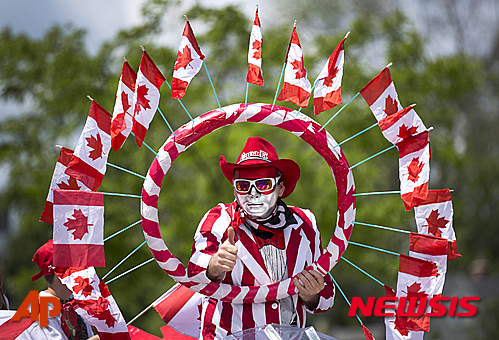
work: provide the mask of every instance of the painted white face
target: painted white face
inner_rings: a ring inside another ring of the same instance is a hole
[[[238,203],[244,211],[250,218],[257,219],[264,219],[270,216],[275,208],[278,199],[284,192],[284,185],[281,181],[278,185],[274,191],[268,194],[261,194],[253,185],[247,194],[240,194],[234,189],[234,194]]]

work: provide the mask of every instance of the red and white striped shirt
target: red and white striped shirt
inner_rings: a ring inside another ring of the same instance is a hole
[[[234,214],[236,203],[230,204],[219,204],[206,213],[199,225],[195,235],[195,240],[192,246],[192,253],[188,266],[188,276],[202,276],[207,281],[206,270],[212,255],[216,253],[219,247],[227,238],[227,230],[229,226],[233,227],[237,235],[235,244],[238,250],[238,256],[234,269],[226,274],[222,282],[238,286],[266,285],[272,282],[251,231],[241,222],[239,217]],[[204,303],[201,318],[201,339],[217,339],[242,330],[272,323],[281,324],[281,314],[278,300],[261,303],[243,304],[234,304],[210,298]],[[288,277],[293,277],[315,261],[321,254],[320,234],[316,224],[315,217],[311,211],[295,207],[289,207],[297,223],[290,225],[284,229],[284,234],[288,272]],[[334,286],[330,278],[325,276],[325,287],[320,293],[319,304],[315,310],[308,310],[297,294],[292,296],[293,304],[296,309],[297,327],[305,327],[306,319],[306,310],[310,313],[326,312],[334,304]]]

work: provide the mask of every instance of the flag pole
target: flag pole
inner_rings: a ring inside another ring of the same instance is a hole
[[[351,303],[350,302],[343,291],[338,284],[331,274],[332,273],[328,273],[334,284],[338,289],[345,300],[349,306],[350,307],[351,307]],[[363,323],[361,319],[360,318],[356,312],[355,314],[360,324],[363,325]]]
[[[142,311],[138,314],[131,320],[127,323],[127,327],[128,326],[138,319],[138,318],[144,314],[153,307],[154,307],[154,303],[156,300],[152,303]]]
[[[123,276],[128,274],[133,271],[149,263],[154,260],[154,257],[147,260],[136,266],[125,272],[121,274],[116,277],[113,278],[106,282],[105,283],[106,285]]]
[[[367,128],[350,137],[346,139],[340,143],[334,146],[334,148],[338,147],[352,139],[364,133],[373,128],[377,125],[378,125],[378,122],[375,123]]]
[[[98,192],[104,195],[115,196],[126,197],[137,198],[141,199],[143,197],[139,195],[126,194],[120,193],[102,192]]]
[[[147,241],[146,239],[145,241],[144,241],[124,258],[108,272],[102,277],[102,281],[103,280],[117,268],[130,257],[144,245]]]
[[[147,144],[143,141],[142,144],[146,146],[151,152],[155,154],[155,156],[158,156],[158,154]],[[133,131],[129,132],[135,137],[135,133],[134,135]]]
[[[273,110],[273,109],[275,105],[280,87],[281,82],[282,80],[282,76],[283,76],[286,64],[287,63],[284,63],[282,68],[281,73],[277,87],[273,102],[271,110]]]
[[[211,78],[207,67],[205,62],[203,59],[203,64],[207,74],[212,88],[216,99],[219,107],[221,110],[221,107],[218,96]]]
[[[285,69],[287,60],[287,51],[285,61],[282,68],[281,73],[277,87],[271,110],[273,110],[275,103],[277,99],[280,86]],[[294,23],[293,29],[296,28],[297,20],[295,20]],[[289,45],[288,47],[288,52],[289,50]]]
[[[376,282],[383,286],[386,286],[381,281],[377,279],[373,276],[362,269],[350,261],[348,260],[343,256],[339,257],[344,260],[346,262],[353,266],[353,267],[357,269],[364,274],[372,279]]]
[[[360,91],[356,93],[354,97],[353,97],[336,112],[321,128],[318,132],[319,132],[329,124],[344,108],[349,104],[359,95],[360,95]],[[391,62],[384,68],[386,68],[390,67],[393,63]]]
[[[160,114],[168,127],[172,133],[174,135],[175,135],[174,131],[170,125],[166,118],[162,112],[159,107],[159,103],[158,102],[158,106],[157,110]],[[141,46],[140,46],[143,52],[145,52],[145,49],[142,44]],[[165,80],[166,82],[166,79]]]
[[[367,245],[351,241],[349,241],[348,244],[350,244],[367,248],[381,252],[397,256],[399,256],[402,254],[380,248]]]
[[[340,143],[334,146],[334,148],[338,147],[350,140],[364,133],[378,125],[380,124],[377,122],[363,130],[356,134],[346,139]],[[416,104],[414,103],[409,106],[413,107],[417,105]]]
[[[377,195],[394,194],[399,194],[401,193],[400,190],[396,190],[398,191],[390,191],[376,192],[358,193],[352,195],[354,196],[364,196]]]
[[[397,232],[402,233],[410,234],[411,232],[406,230],[398,229],[384,226],[371,224],[358,222],[354,222],[355,225],[359,225],[371,227]]]
[[[248,94],[249,90],[249,84],[250,83],[246,82],[246,88],[245,103],[243,104],[247,105]]]
[[[312,97],[312,95],[314,90],[316,86],[316,85],[320,79],[316,79],[312,87],[310,92]],[[344,40],[350,35],[350,31],[348,31],[343,39]],[[301,106],[300,109],[299,108],[298,112],[301,112],[302,108]],[[318,131],[320,132],[322,129],[322,128]],[[325,78],[320,78],[323,79]],[[327,64],[327,61],[326,62]]]
[[[181,100],[181,99],[176,98],[178,99],[177,100],[180,104],[192,122],[193,122],[193,118]],[[165,82],[171,91],[171,86],[169,82],[165,79]]]
[[[142,222],[142,220],[140,219],[132,224],[120,230],[109,236],[104,239],[104,243],[105,242],[110,239],[119,234],[129,229]]]
[[[144,145],[157,156],[159,155],[149,146],[144,142],[143,141],[143,145]],[[89,95],[87,95],[87,98],[92,101],[94,101],[94,99]],[[130,133],[131,134],[135,137],[135,135],[132,130]]]
[[[345,104],[329,119],[321,128],[318,132],[319,132],[327,126],[341,111],[357,97],[360,93],[361,92],[358,92]]]
[[[363,163],[368,161],[385,152],[390,150],[391,149],[396,148],[396,145],[393,145],[389,147],[367,158],[350,167],[349,170],[351,170],[359,165],[363,164]]]
[[[116,165],[108,162],[106,164],[117,169],[128,173],[143,179],[144,179],[145,181],[146,177],[134,172]],[[58,148],[63,148],[63,146],[59,145],[54,145]]]

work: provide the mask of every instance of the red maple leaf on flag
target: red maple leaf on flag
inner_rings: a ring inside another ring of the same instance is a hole
[[[411,321],[406,317],[403,317],[396,315],[394,323],[394,329],[396,329],[401,335],[406,336],[409,334],[409,327],[415,323]]]
[[[262,55],[262,44],[260,41],[256,40],[257,41],[254,41],[252,45],[252,49],[255,50],[254,55],[253,53],[253,58],[256,59],[261,59]]]
[[[97,300],[93,299],[87,300],[78,300],[78,306],[84,309],[92,316],[100,320],[105,320],[106,325],[111,328],[114,327],[117,320],[114,318],[109,309],[109,301],[103,297],[99,297]]]
[[[302,78],[306,76],[306,71],[304,67],[303,61],[303,57],[302,56],[301,60],[295,60],[292,62],[291,63],[293,66],[293,70],[297,70],[295,74],[296,79],[298,79]]]
[[[123,113],[126,113],[131,106],[129,103],[128,94],[123,91],[122,90],[121,97],[122,107],[123,109]]]
[[[423,162],[419,162],[419,158],[415,157],[411,162],[408,167],[408,180],[410,180],[414,182],[414,183],[419,179],[419,175],[424,167],[424,163]]]
[[[426,220],[428,224],[428,232],[433,234],[433,235],[437,237],[441,237],[441,231],[438,229],[445,229],[448,222],[451,222],[443,217],[439,218],[439,214],[438,209],[432,211],[429,216]]]
[[[399,131],[398,136],[400,138],[405,139],[412,136],[416,134],[417,130],[417,127],[413,126],[412,125],[409,129],[405,124],[401,124],[403,125],[399,127]]]
[[[328,75],[327,77],[323,78],[324,80],[324,85],[328,87],[331,87],[333,84],[333,80],[336,76],[339,70],[335,67],[333,70],[332,74]]]
[[[175,71],[182,67],[185,68],[188,66],[193,59],[191,56],[191,52],[190,48],[186,45],[183,49],[183,52],[179,51],[174,69]]]
[[[88,224],[88,217],[84,215],[81,209],[75,209],[72,216],[74,219],[69,218],[63,225],[67,227],[68,231],[74,230],[73,233],[74,238],[81,240],[86,233],[88,233],[88,226],[93,226]]]
[[[140,85],[137,89],[137,100],[136,104],[135,109],[136,114],[140,114],[141,108],[144,108],[144,110],[149,109],[151,108],[149,104],[150,102],[151,101],[146,98],[146,94],[147,96],[149,90],[147,86],[145,85]]]
[[[421,283],[415,282],[410,286],[406,286],[407,292],[407,300],[408,300],[413,297],[416,297],[418,300],[424,297],[428,297],[428,293],[427,295],[425,291],[421,291]]]
[[[67,179],[67,184],[62,181],[61,183],[57,183],[57,185],[60,189],[67,190],[80,190],[81,187],[78,184],[76,179],[71,176],[70,175],[68,181]]]
[[[388,96],[385,100],[385,109],[383,110],[388,116],[398,112],[398,103],[396,99],[392,99],[390,95],[388,95]]]
[[[90,282],[89,278],[84,278],[80,276],[78,276],[74,281],[78,284],[72,287],[73,292],[78,293],[81,291],[84,296],[86,297],[90,295],[94,289],[90,283]]]
[[[85,138],[87,142],[87,146],[92,149],[89,153],[88,157],[92,159],[94,161],[98,158],[102,157],[103,146],[100,135],[98,132],[95,138],[92,134],[90,137]]]

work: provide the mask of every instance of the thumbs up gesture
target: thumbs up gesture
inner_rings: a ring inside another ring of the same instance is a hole
[[[206,274],[210,280],[214,281],[218,281],[222,279],[225,272],[231,271],[234,267],[236,262],[237,256],[237,248],[235,245],[235,230],[230,226],[227,230],[227,238],[224,243],[220,246],[218,250],[212,257],[209,262]]]

